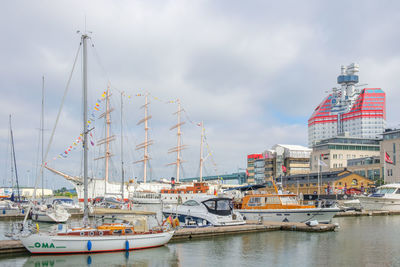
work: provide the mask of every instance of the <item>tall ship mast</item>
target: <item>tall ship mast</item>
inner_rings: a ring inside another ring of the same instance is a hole
[[[180,169],[182,161],[180,151],[184,149],[186,149],[186,145],[182,145],[181,138],[181,126],[186,123],[183,120],[181,123],[181,112],[184,110],[181,108],[181,104],[179,99],[176,100],[178,109],[174,114],[175,115],[176,113],[177,117],[177,124],[171,127],[170,130],[177,129],[177,146],[169,149],[167,153],[175,153],[176,151],[176,161],[172,163],[168,164],[168,166],[171,165],[176,165],[176,182],[180,183],[179,182],[180,176]]]
[[[109,160],[113,155],[110,151],[110,142],[115,140],[115,135],[110,136],[111,117],[110,114],[114,109],[115,108],[110,108],[110,95],[111,97],[109,86],[108,87],[105,95],[106,107],[106,111],[98,117],[100,118],[104,118],[105,120],[105,138],[97,141],[97,145],[99,146],[101,145],[105,145],[105,155],[94,159],[97,160],[104,159],[105,161],[105,169],[104,190],[104,195],[111,194],[113,193],[107,191],[107,185],[109,181]]]
[[[145,109],[144,110],[144,118],[137,123],[137,125],[144,123],[145,137],[144,142],[136,146],[136,150],[144,149],[143,150],[143,158],[140,160],[133,163],[137,164],[135,163],[143,162],[143,183],[147,183],[147,169],[148,161],[150,160],[148,152],[148,147],[154,143],[152,139],[151,141],[148,136],[148,132],[149,128],[148,125],[148,121],[152,118],[151,114],[149,117],[148,112],[148,105],[150,104],[148,101],[148,94],[146,91],[145,96],[145,103],[141,108]]]

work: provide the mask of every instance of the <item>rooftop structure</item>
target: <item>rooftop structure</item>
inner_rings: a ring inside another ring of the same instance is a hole
[[[346,134],[353,137],[366,138],[374,138],[383,133],[386,123],[386,116],[385,93],[379,88],[370,88],[358,89],[363,84],[358,84],[359,78],[358,76],[359,68],[358,64],[353,63],[346,67],[342,65],[341,72],[337,79],[340,88],[333,88],[331,93],[317,106],[308,121],[308,141],[310,148],[320,140],[336,136],[342,134]]]

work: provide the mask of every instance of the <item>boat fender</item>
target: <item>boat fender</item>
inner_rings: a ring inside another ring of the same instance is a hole
[[[60,232],[63,228],[63,225],[62,224],[58,224],[58,229]]]
[[[90,240],[87,242],[87,247],[88,251],[91,251],[92,248],[92,244]]]
[[[103,231],[99,231],[99,236],[103,236]]]
[[[129,251],[129,241],[127,240],[126,239],[125,246],[126,251]]]
[[[3,209],[2,212],[3,216],[6,212],[5,209]]]
[[[85,234],[82,230],[80,233],[80,236],[84,236]]]
[[[39,231],[39,225],[40,224],[36,223],[36,229],[38,233]]]
[[[89,234],[90,236],[94,236],[94,232],[92,231],[90,231]]]

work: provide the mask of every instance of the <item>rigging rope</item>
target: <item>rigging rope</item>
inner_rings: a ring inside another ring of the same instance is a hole
[[[81,47],[82,43],[80,43],[75,57],[71,72],[70,73],[64,93],[61,103],[52,132],[49,141],[44,158],[44,162],[47,162],[47,158],[54,136],[57,125],[61,114],[62,110],[66,97],[70,84],[72,77],[77,61]],[[36,193],[39,177],[38,175],[36,178],[34,191],[33,194],[33,199],[37,198],[36,197]],[[27,218],[31,208],[31,205],[30,205],[27,213],[24,219],[23,225],[25,225]],[[40,169],[42,173],[43,171],[44,166],[42,165]]]

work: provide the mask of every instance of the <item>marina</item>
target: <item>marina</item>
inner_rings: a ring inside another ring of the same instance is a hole
[[[400,3],[393,1],[384,5],[369,1],[350,0],[344,5],[306,0],[301,2],[182,1],[28,1],[9,1],[2,6],[2,58],[0,112],[0,266],[51,267],[65,266],[156,267],[350,266],[365,267],[400,266],[400,117],[396,100],[400,97],[397,73],[400,69],[396,44],[400,42],[396,29]]]

